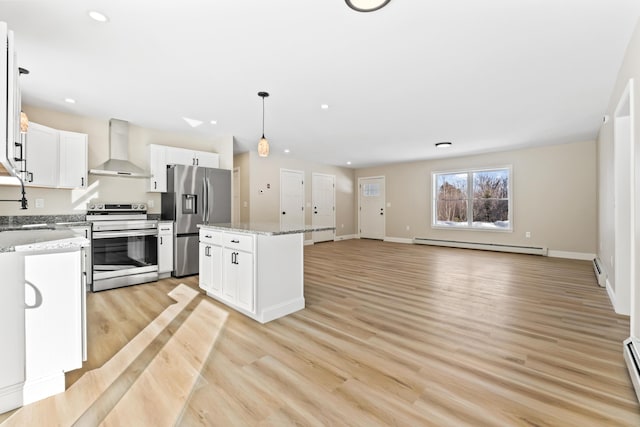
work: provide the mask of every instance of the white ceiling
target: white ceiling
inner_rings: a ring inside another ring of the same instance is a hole
[[[274,153],[290,148],[292,157],[339,165],[352,161],[352,167],[491,151],[509,148],[595,139],[629,40],[640,15],[640,0],[392,0],[387,7],[373,13],[358,13],[348,8],[343,0],[64,0],[30,1],[0,1],[0,17],[16,34],[20,65],[32,72],[22,80],[24,103],[100,119],[119,118],[139,126],[202,135],[234,135],[236,152],[255,150],[261,133],[262,103],[256,92],[267,91],[265,132]],[[89,10],[99,10],[111,19],[104,25],[87,17]],[[436,152],[434,142],[453,141],[454,147]],[[191,128],[181,117],[203,120],[201,127]],[[73,106],[63,101],[68,97],[78,101]]]

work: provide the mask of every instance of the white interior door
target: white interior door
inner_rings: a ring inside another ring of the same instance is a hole
[[[312,225],[317,226],[326,226],[335,227],[335,176],[316,173],[312,173]],[[334,240],[335,231],[331,230],[329,231],[313,232],[312,236],[314,243]]]
[[[373,177],[369,178],[359,178],[359,236],[362,238],[379,239],[383,241],[385,233],[385,177]]]
[[[240,187],[240,168],[234,168],[233,171],[232,183],[233,187],[233,205],[232,222],[237,223],[241,223],[241,210]]]
[[[282,228],[296,228],[304,226],[304,172],[300,171],[281,169],[280,174],[280,223]]]

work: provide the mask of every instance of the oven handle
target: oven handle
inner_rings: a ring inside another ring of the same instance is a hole
[[[123,237],[136,237],[153,235],[157,235],[157,229],[151,229],[147,230],[138,230],[134,231],[130,230],[116,231],[102,231],[98,232],[94,231],[92,235],[92,239],[103,239]]]

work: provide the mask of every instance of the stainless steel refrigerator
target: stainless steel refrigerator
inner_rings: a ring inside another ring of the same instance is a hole
[[[174,221],[174,268],[172,275],[176,277],[198,274],[199,270],[199,259],[198,255],[199,241],[197,224],[206,223],[227,223],[231,221],[231,170],[181,165],[170,165],[167,169],[167,192],[161,194],[161,219]]]

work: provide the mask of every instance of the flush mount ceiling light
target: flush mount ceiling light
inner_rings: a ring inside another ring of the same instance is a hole
[[[258,96],[262,98],[262,127],[262,136],[258,144],[258,155],[261,157],[268,157],[269,153],[269,144],[267,140],[264,135],[264,119],[265,115],[264,104],[264,99],[269,96],[269,93],[260,91],[262,92],[258,92]]]
[[[452,146],[452,142],[438,142],[440,143],[436,143],[435,146],[437,148],[447,148]]]
[[[69,98],[65,98],[64,100],[65,102],[70,104],[74,104],[76,103],[75,99]]]
[[[374,11],[380,9],[388,4],[391,0],[345,0],[347,5],[351,8],[357,11],[362,12],[369,12]]]

